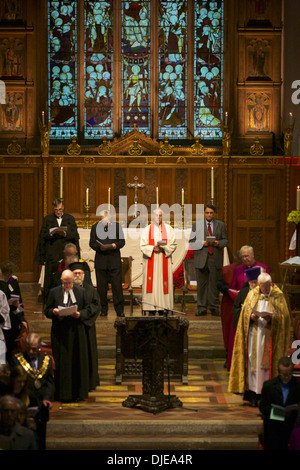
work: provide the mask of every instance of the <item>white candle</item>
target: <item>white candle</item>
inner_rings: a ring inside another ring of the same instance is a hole
[[[60,197],[62,200],[63,196],[63,167],[61,167],[60,170]]]
[[[214,170],[212,166],[211,171],[211,199],[214,199]]]
[[[43,110],[42,112],[42,121],[43,127],[45,124],[45,114]]]
[[[226,110],[225,115],[225,124],[227,127],[228,121],[228,113]]]
[[[111,189],[109,186],[108,191],[108,209],[110,209],[110,201]]]
[[[157,208],[159,204],[158,201],[158,187],[156,187],[156,204]]]
[[[90,205],[89,204],[89,188],[87,188],[86,191],[86,206]]]
[[[298,212],[300,209],[300,186],[297,186],[297,191],[296,204],[296,208]]]
[[[290,125],[292,125],[293,115],[290,111],[289,115],[290,117]]]
[[[182,207],[184,204],[184,190],[182,187]]]

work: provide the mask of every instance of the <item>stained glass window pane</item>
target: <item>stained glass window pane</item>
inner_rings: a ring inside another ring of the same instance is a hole
[[[186,138],[187,132],[187,126],[186,103],[187,99],[186,88],[187,46],[187,0],[181,0],[176,2],[160,0],[159,5],[159,78],[158,82],[159,98],[159,137],[180,138]]]
[[[77,134],[77,34],[77,1],[48,1],[48,25],[49,29],[48,52],[49,96],[49,118],[52,122],[50,137],[57,139],[69,138]]]
[[[85,66],[84,79],[85,83],[84,120],[84,132],[85,138],[89,138],[105,136],[109,137],[113,137],[113,43],[112,0],[104,1],[85,1]]]
[[[121,9],[122,21],[121,69],[122,83],[122,133],[125,133],[136,125],[144,134],[149,134],[151,129],[150,116],[150,0],[141,0],[139,1],[122,1],[122,11]]]
[[[198,0],[195,3],[195,25],[194,62],[195,66],[194,73],[194,134],[204,140],[215,139],[221,139],[220,119],[222,119],[223,93],[223,1],[219,0],[212,2],[205,2]]]

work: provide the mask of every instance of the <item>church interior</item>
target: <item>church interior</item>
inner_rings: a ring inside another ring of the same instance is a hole
[[[40,333],[45,342],[49,342],[51,323],[43,314],[40,283],[42,268],[34,257],[43,218],[52,211],[52,200],[63,198],[65,211],[75,217],[81,240],[81,256],[93,268],[94,256],[88,245],[90,229],[99,219],[98,207],[104,204],[114,208],[116,219],[126,228],[145,221],[137,216],[136,207],[146,209],[146,225],[150,219],[152,205],[180,206],[179,221],[170,213],[170,225],[188,231],[197,214],[197,206],[212,202],[216,209],[216,218],[226,223],[229,242],[226,259],[229,265],[240,247],[248,244],[254,248],[255,258],[270,267],[272,280],[281,287],[286,273],[282,262],[300,254],[299,222],[291,217],[300,210],[300,135],[297,89],[300,78],[299,61],[297,57],[297,5],[291,0],[179,0],[90,1],[80,0],[1,0],[0,5],[0,214],[0,261],[12,261],[21,287],[25,313],[30,330]],[[100,384],[86,402],[65,405],[55,402],[48,424],[47,449],[52,450],[214,450],[259,450],[262,420],[258,410],[244,405],[240,396],[227,393],[228,372],[224,366],[225,355],[220,317],[196,317],[195,290],[187,293],[182,315],[182,284],[174,290],[175,309],[189,322],[186,349],[186,378],[182,373],[165,381],[166,394],[169,386],[184,404],[158,414],[122,407],[127,395],[142,391],[141,376],[116,379],[117,340],[114,309],[111,302],[108,317],[99,317],[96,324],[98,347]],[[128,282],[132,290],[126,292],[126,317],[141,317],[141,307],[131,298],[141,296],[140,257],[137,246],[128,244],[124,255],[136,262]],[[186,206],[192,207],[187,223],[183,216]]]

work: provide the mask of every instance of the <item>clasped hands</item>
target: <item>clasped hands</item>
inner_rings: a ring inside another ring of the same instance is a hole
[[[77,311],[70,315],[71,316],[74,318],[78,319],[80,316],[80,312]],[[54,308],[53,310],[53,314],[57,316],[59,316],[59,310],[58,308]]]

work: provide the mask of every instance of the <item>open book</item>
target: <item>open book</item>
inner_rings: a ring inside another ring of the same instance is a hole
[[[51,236],[56,233],[62,231],[67,232],[67,227],[65,226],[62,226],[58,227],[54,227],[49,229],[49,233]]]
[[[77,305],[73,305],[68,307],[58,306],[59,314],[59,316],[70,316],[74,313],[76,313],[78,309]]]
[[[294,410],[298,410],[298,404],[294,404],[283,407],[279,405],[272,404],[271,407],[270,419],[281,421],[284,421],[285,419],[286,413]]]
[[[113,248],[113,244],[103,244],[101,241],[97,240],[96,241],[100,246],[102,250],[114,249]]]
[[[264,311],[261,312],[254,309],[252,309],[252,311],[256,316],[264,318],[265,317],[274,315],[274,312]]]

